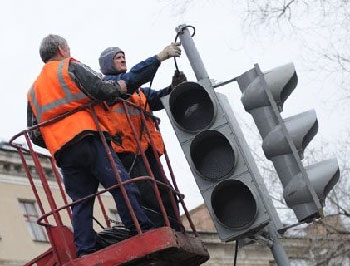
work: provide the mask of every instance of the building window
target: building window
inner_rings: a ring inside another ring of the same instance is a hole
[[[47,242],[48,242],[48,239],[43,227],[41,225],[37,224],[37,219],[39,218],[38,213],[36,206],[36,204],[34,200],[19,200],[20,207],[24,218],[26,223],[27,228],[31,236],[34,241]]]
[[[110,213],[109,217],[112,224],[118,224],[122,223],[121,218],[119,214],[116,209],[109,209],[109,215]]]

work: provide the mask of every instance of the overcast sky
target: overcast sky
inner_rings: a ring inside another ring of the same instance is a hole
[[[285,105],[285,113],[291,115],[309,109],[315,108],[319,119],[319,134],[323,141],[341,137],[346,129],[344,123],[340,122],[339,115],[328,107],[327,101],[337,101],[336,97],[327,89],[327,79],[322,77],[322,82],[315,82],[315,74],[302,71],[302,55],[304,46],[302,41],[292,37],[274,38],[260,30],[259,35],[249,34],[242,30],[240,8],[232,4],[230,0],[202,1],[184,6],[182,1],[138,0],[119,1],[63,0],[59,1],[43,0],[13,0],[3,1],[0,11],[0,29],[1,75],[0,118],[1,124],[0,139],[7,140],[26,127],[26,93],[43,66],[38,51],[42,38],[50,33],[58,34],[66,38],[71,48],[72,56],[98,71],[98,57],[102,50],[109,46],[118,46],[126,52],[127,63],[129,68],[141,60],[154,55],[175,39],[175,27],[184,24],[196,26],[195,43],[210,77],[218,81],[228,80],[252,68],[255,63],[259,63],[260,68],[264,71],[292,61],[295,65],[299,76],[299,85]],[[200,204],[202,200],[166,115],[164,111],[156,113],[161,119],[161,128],[181,191],[186,195],[187,207],[192,208]],[[220,89],[228,96],[239,119],[250,122],[252,118],[243,110],[240,100],[241,93],[235,83]],[[169,85],[174,71],[174,60],[169,60],[162,63],[151,88],[159,89]],[[179,68],[184,71],[189,80],[196,80],[184,52],[178,63]],[[344,111],[346,107],[338,107]]]

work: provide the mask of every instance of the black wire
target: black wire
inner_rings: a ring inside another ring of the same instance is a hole
[[[105,228],[93,215],[93,219],[102,229],[106,229]]]
[[[193,29],[193,33],[192,33],[191,37],[194,37],[195,35],[195,27],[193,26],[187,25],[189,26],[185,26],[180,29],[177,33],[175,37],[175,42],[177,42],[177,38],[179,37],[180,33],[182,33],[184,29],[188,28],[192,28]]]
[[[234,262],[234,266],[236,266],[237,259],[238,253],[238,239],[234,242],[237,242],[235,243],[235,247]]]
[[[184,29],[188,28],[192,28],[193,29],[193,33],[192,33],[191,37],[195,36],[195,27],[193,26],[187,25],[189,26],[185,26],[180,29],[177,33],[175,37],[175,43],[176,43],[179,36],[184,30]],[[174,60],[176,72],[177,76],[180,72],[180,71],[177,64],[176,57],[174,57]]]
[[[176,70],[176,75],[179,75],[180,73],[180,71],[177,64],[176,58],[174,57],[175,68]]]

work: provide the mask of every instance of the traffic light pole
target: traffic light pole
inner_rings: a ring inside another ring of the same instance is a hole
[[[188,29],[186,25],[180,25],[175,29],[180,39],[182,45],[185,51],[186,55],[195,74],[197,81],[207,78],[209,79],[209,76],[200,57],[200,55],[197,49],[196,48],[192,38]]]
[[[277,230],[283,227],[280,220],[271,200],[268,196],[268,192],[263,183],[256,180],[257,184],[258,183],[260,198],[263,199],[263,203],[268,213],[270,219],[268,227],[269,239],[267,239],[267,243],[272,252],[277,265],[282,266],[289,266],[290,264],[286,253],[280,240],[280,236]],[[190,62],[192,68],[198,81],[205,79],[210,79],[205,69],[204,65],[196,48],[192,38],[188,29],[186,25],[181,25],[176,28],[176,31],[180,39],[181,43]],[[258,173],[257,167],[252,167],[251,171]],[[234,115],[231,120],[235,122]],[[251,156],[249,152],[246,154]],[[225,104],[222,101],[221,104]]]

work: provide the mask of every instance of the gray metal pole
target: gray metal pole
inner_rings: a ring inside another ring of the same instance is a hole
[[[178,33],[181,43],[190,62],[190,64],[194,72],[197,79],[197,81],[204,79],[209,78],[209,77],[202,61],[200,57],[199,53],[196,48],[193,40],[188,29],[187,28],[185,24],[181,25],[176,28],[176,32]]]
[[[274,207],[272,202],[268,201],[264,195],[263,197],[265,206],[269,214],[271,220],[268,227],[269,234],[270,240],[268,243],[268,245],[271,250],[277,265],[282,266],[290,266],[289,260],[287,255],[282,245],[279,237],[278,228],[281,228],[282,224]],[[178,33],[181,43],[190,62],[192,68],[198,81],[204,79],[210,79],[201,59],[198,51],[195,46],[194,42],[185,24],[182,24],[176,28],[176,32]],[[265,187],[262,184],[260,188],[261,189]],[[267,191],[261,191],[261,193],[267,193]]]
[[[290,266],[290,261],[289,263],[288,257],[284,249],[278,234],[277,229],[273,223],[270,223],[269,226],[269,234],[272,241],[272,242],[269,246],[269,247],[271,250],[274,258],[278,266]]]

